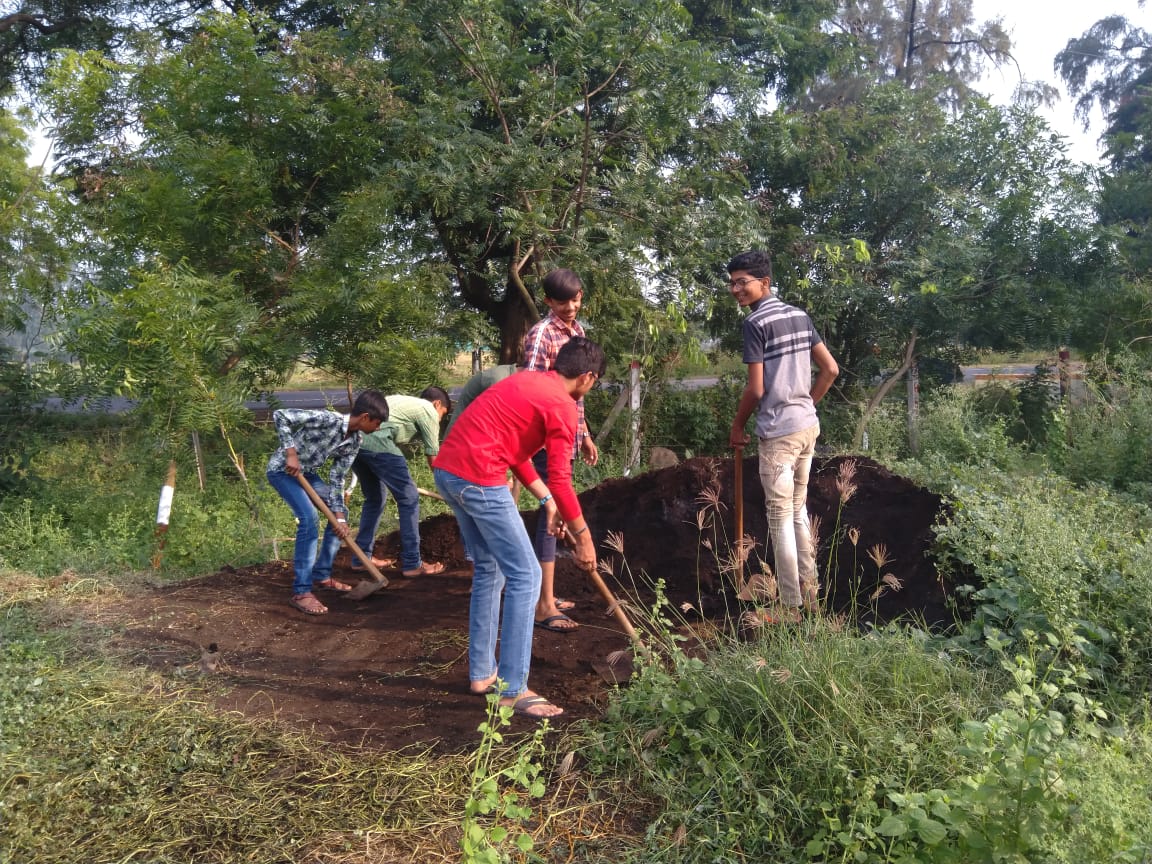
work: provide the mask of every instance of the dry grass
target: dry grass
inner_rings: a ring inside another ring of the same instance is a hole
[[[69,596],[84,591],[88,605],[101,589],[96,580],[9,577],[2,601],[8,613],[0,624],[0,727],[5,731],[0,752],[0,846],[3,860],[40,862],[115,861],[288,864],[367,864],[458,861],[461,826],[472,757],[413,750],[390,752],[330,744],[320,738],[210,708],[203,689],[208,679],[178,680],[120,666],[113,657],[97,656],[96,640],[69,621]],[[572,730],[549,742],[546,797],[529,803],[536,818],[528,827],[538,850],[547,850],[550,860],[574,860],[578,850],[595,850],[605,860],[614,860],[636,841],[636,801],[622,786],[593,779],[582,767],[580,731]],[[519,739],[510,735],[497,749],[494,766],[515,760]],[[50,647],[32,623],[51,607],[55,635]],[[71,623],[71,645],[58,636]]]

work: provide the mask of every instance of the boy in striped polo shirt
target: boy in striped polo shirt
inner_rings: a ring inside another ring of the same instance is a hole
[[[748,314],[743,323],[743,359],[749,373],[730,432],[730,445],[743,447],[750,441],[744,430],[747,420],[755,411],[760,475],[765,494],[769,530],[774,552],[776,578],[782,605],[798,611],[806,592],[814,598],[818,588],[814,554],[806,507],[808,480],[819,428],[815,405],[828,391],[840,370],[805,311],[781,302],[771,291],[772,265],[768,252],[750,250],[735,257],[727,264],[730,294]]]

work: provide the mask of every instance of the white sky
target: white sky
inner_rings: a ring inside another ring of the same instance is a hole
[[[1000,17],[1014,44],[1013,51],[1025,79],[1049,82],[1057,87],[1063,97],[1052,108],[1041,111],[1055,130],[1068,138],[1070,158],[1093,163],[1099,159],[1098,139],[1104,127],[1098,111],[1094,111],[1091,128],[1087,133],[1073,115],[1074,103],[1053,70],[1055,55],[1064,48],[1069,39],[1080,37],[1094,22],[1117,13],[1147,28],[1152,27],[1152,2],[1140,8],[1136,0],[1098,0],[1092,3],[1081,0],[973,0],[974,16],[977,22]],[[977,89],[985,90],[995,103],[1008,104],[1018,80],[1017,67],[1011,63],[989,73]]]

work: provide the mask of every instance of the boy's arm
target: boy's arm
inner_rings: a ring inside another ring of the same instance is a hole
[[[744,447],[750,440],[744,429],[749,418],[756,410],[764,394],[763,363],[747,363],[747,379],[730,432],[730,445],[734,447]]]
[[[818,371],[810,391],[810,396],[815,404],[826,394],[839,374],[838,364],[822,341],[812,347],[811,354],[812,364],[817,367]]]
[[[435,409],[428,402],[429,410],[421,415],[416,421],[417,432],[422,442],[425,454],[430,462],[438,454],[440,447],[440,418]]]

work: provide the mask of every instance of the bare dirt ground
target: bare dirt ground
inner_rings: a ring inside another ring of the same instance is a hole
[[[474,745],[485,702],[468,693],[466,659],[470,574],[452,517],[437,516],[421,523],[424,559],[448,563],[447,572],[408,580],[390,572],[391,586],[358,603],[327,592],[328,615],[307,617],[287,605],[292,577],[290,560],[232,569],[173,585],[145,588],[122,599],[111,622],[111,645],[134,662],[169,674],[186,674],[212,645],[217,652],[206,659],[216,706],[310,730],[328,740],[392,749],[411,747],[458,751]],[[733,542],[734,460],[700,458],[632,478],[609,480],[579,496],[599,547],[614,572],[604,579],[619,596],[645,610],[653,601],[650,581],[660,577],[673,607],[692,604],[687,616],[732,617],[741,607],[723,563]],[[910,613],[932,626],[948,626],[950,586],[941,581],[927,553],[942,500],[873,462],[855,457],[854,493],[842,504],[843,456],[815,463],[808,507],[822,521],[819,561],[823,573],[833,544],[839,558],[820,592],[832,612],[856,609],[858,617],[887,621]],[[530,686],[567,710],[556,726],[600,714],[611,686],[599,671],[608,655],[627,646],[629,641],[588,578],[568,558],[558,561],[557,593],[578,603],[571,615],[583,625],[569,635],[536,630]],[[756,458],[743,462],[744,532],[758,541],[751,560],[771,558]],[[881,569],[866,554],[883,543],[890,561]],[[396,552],[394,535],[378,541],[376,555],[389,556]],[[354,580],[342,551],[335,576]],[[891,579],[876,598],[883,574],[893,575],[901,587],[896,591]],[[603,546],[611,531],[624,556]],[[513,729],[529,729],[532,721],[516,717]],[[852,545],[847,530],[860,533]]]

